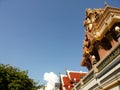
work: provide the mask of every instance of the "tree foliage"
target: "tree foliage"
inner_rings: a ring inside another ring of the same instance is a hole
[[[36,90],[42,86],[38,85],[37,87],[37,83],[32,80],[34,79],[30,79],[27,74],[29,72],[25,71],[22,71],[18,68],[10,66],[11,65],[6,65],[0,64],[0,90]]]

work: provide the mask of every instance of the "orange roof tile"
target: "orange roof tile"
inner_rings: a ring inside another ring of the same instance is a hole
[[[62,90],[70,90],[74,87],[73,84],[72,85],[67,75],[61,75],[61,82],[62,86],[64,89]]]
[[[83,78],[86,74],[86,72],[73,71],[67,71],[68,76],[70,80],[70,81],[74,83],[75,81],[75,83],[79,82],[81,78]]]

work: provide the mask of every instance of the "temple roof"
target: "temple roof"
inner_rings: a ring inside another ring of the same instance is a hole
[[[63,90],[71,90],[72,89],[74,85],[72,84],[71,84],[70,80],[67,75],[60,75],[60,78]]]
[[[71,82],[75,83],[79,82],[81,78],[83,78],[86,74],[86,72],[78,71],[69,71],[67,70],[66,72]]]
[[[63,89],[61,90],[72,90],[72,89],[76,83],[78,83],[81,79],[82,78],[87,74],[86,72],[78,71],[72,71],[66,70],[66,75],[64,75],[60,74],[60,83],[61,87],[59,87]]]

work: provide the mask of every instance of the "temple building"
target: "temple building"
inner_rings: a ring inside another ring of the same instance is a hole
[[[89,71],[87,75],[78,83],[75,85],[73,90],[120,90],[120,8],[115,8],[105,4],[105,6],[104,8],[94,9],[87,9],[86,12],[86,17],[84,22],[85,32],[85,38],[83,44],[83,58],[81,62],[81,66],[85,66],[88,70]]]
[[[61,76],[60,82],[61,86],[60,90],[120,90],[120,8],[112,7],[105,3],[105,7],[104,8],[90,9],[91,8],[86,9],[86,15],[85,20],[83,23],[83,24],[85,28],[85,32],[83,46],[83,57],[80,64],[88,69],[88,73],[84,75],[81,78],[81,75],[76,75],[76,77],[72,77],[76,74],[71,73],[73,72],[67,71],[66,76],[62,75]]]

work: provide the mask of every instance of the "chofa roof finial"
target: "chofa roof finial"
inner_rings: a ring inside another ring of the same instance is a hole
[[[107,2],[105,1],[104,3],[105,7],[108,6],[109,6]]]
[[[59,76],[61,76],[61,72],[59,72]]]
[[[67,70],[66,66],[65,68],[64,66],[65,70],[66,72]]]

